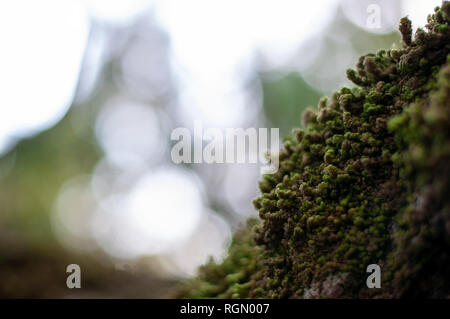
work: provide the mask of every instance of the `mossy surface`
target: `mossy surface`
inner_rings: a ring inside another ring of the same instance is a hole
[[[399,50],[385,50],[363,56],[359,59],[356,70],[348,70],[347,75],[357,86],[353,88],[342,88],[330,98],[321,98],[317,109],[308,109],[302,114],[303,129],[296,129],[286,139],[280,154],[280,169],[276,174],[264,176],[260,184],[262,194],[254,203],[262,220],[236,235],[228,256],[221,265],[210,263],[203,267],[199,276],[183,285],[181,297],[288,298],[302,298],[435,297],[450,297],[450,67],[449,63],[450,43],[450,3],[444,2],[428,19],[426,30],[418,29],[413,38],[411,23],[406,17],[400,20],[400,29],[403,39],[403,48]],[[366,285],[366,267],[370,264],[380,264],[383,276],[381,289],[368,289]]]

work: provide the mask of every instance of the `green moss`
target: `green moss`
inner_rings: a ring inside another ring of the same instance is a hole
[[[317,112],[313,109],[306,110],[303,115],[304,130],[296,129],[280,151],[280,169],[276,174],[264,176],[260,184],[262,195],[253,202],[259,211],[260,220],[246,232],[237,234],[228,256],[221,265],[210,263],[202,268],[200,276],[184,284],[183,297],[263,297],[267,298],[356,297],[398,297],[417,296],[444,297],[450,295],[450,144],[450,67],[446,64],[450,53],[448,24],[450,15],[450,3],[445,3],[429,17],[428,32],[419,29],[413,39],[410,21],[406,17],[399,22],[404,44],[401,50],[384,50],[361,57],[356,70],[347,70],[347,76],[359,87],[355,89],[343,88],[330,98],[321,99]],[[366,266],[372,263],[380,264],[384,275],[381,289],[367,289],[366,284]]]
[[[240,298],[255,294],[262,294],[264,290],[254,285],[254,281],[262,276],[262,269],[261,260],[263,252],[262,248],[256,246],[253,240],[254,233],[253,230],[256,220],[249,220],[247,228],[236,233],[229,251],[229,255],[219,266],[212,260],[201,268],[199,276],[187,282],[183,283],[176,292],[175,297],[209,298],[213,297],[224,298]]]

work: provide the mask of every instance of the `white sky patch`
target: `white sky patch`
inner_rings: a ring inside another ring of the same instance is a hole
[[[91,28],[82,66],[75,98],[74,102],[80,104],[86,102],[91,96],[101,75],[103,65],[108,59],[107,44],[106,46],[107,38],[106,39],[107,33],[104,29],[98,28]]]
[[[243,86],[254,55],[261,50],[268,62],[275,67],[285,64],[296,51],[301,42],[320,30],[327,22],[333,11],[335,0],[313,1],[308,2],[281,0],[216,1],[206,0],[180,1],[163,0],[155,2],[155,11],[157,19],[170,35],[173,57],[172,62],[181,85],[181,106],[184,111],[189,110],[198,119],[204,120],[206,125],[222,127],[242,124],[245,106]]]
[[[104,106],[96,122],[96,129],[97,137],[106,154],[107,159],[118,166],[127,169],[135,169],[139,167],[144,167],[159,160],[163,154],[165,149],[165,144],[160,142],[163,138],[161,135],[157,116],[151,105],[136,103],[122,96],[118,96],[110,99]]]
[[[399,20],[401,17],[401,9],[402,1],[382,0],[361,0],[357,1],[351,0],[342,0],[342,9],[348,19],[361,28],[365,29],[366,31],[380,34],[384,33],[388,33],[396,30],[398,25]],[[377,21],[373,27],[373,18]]]
[[[127,24],[131,22],[145,11],[150,8],[152,1],[150,0],[81,0],[87,7],[92,17],[100,21],[116,24]]]
[[[140,256],[161,253],[172,248],[174,244],[179,243],[191,236],[203,215],[204,206],[202,198],[203,194],[197,178],[193,173],[180,168],[171,168],[166,167],[151,170],[141,177],[128,193],[107,201],[111,204],[105,203],[93,219],[93,232],[99,243],[109,254],[119,258],[134,258]]]
[[[36,0],[0,1],[0,41],[2,49],[0,59],[0,154],[18,138],[33,134],[54,124],[64,115],[71,103],[76,85],[87,38],[89,26],[86,12],[77,2],[60,0]]]
[[[408,15],[409,19],[413,22],[413,26],[414,30],[419,27],[424,27],[427,23],[427,15],[434,13],[434,8],[437,6],[441,6],[443,0],[403,0],[402,7],[402,15],[404,16]]]

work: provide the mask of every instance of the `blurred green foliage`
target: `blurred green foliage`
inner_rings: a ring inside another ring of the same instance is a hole
[[[263,91],[263,106],[265,114],[269,121],[271,126],[280,128],[281,137],[289,133],[292,127],[296,126],[300,119],[300,115],[305,108],[311,105],[315,105],[322,94],[310,86],[306,83],[299,73],[290,73],[280,78],[273,80],[263,79],[262,83]]]
[[[53,239],[53,234],[50,228],[49,216],[61,185],[70,178],[77,175],[90,173],[100,156],[100,151],[96,143],[92,129],[81,132],[76,132],[71,123],[74,113],[78,111],[75,107],[54,127],[35,136],[21,141],[3,158],[2,162],[14,161],[12,168],[0,182],[0,207],[3,212],[0,216],[0,227],[5,228],[20,234],[23,238],[31,241],[42,240],[47,241]]]

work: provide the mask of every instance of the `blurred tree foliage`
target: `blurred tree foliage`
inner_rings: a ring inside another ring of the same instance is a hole
[[[22,140],[9,152],[0,159],[0,210],[0,297],[19,298],[99,297],[106,298],[150,298],[161,297],[173,284],[173,280],[160,277],[149,269],[153,259],[144,259],[135,262],[135,271],[115,269],[114,261],[105,256],[103,262],[92,256],[67,250],[59,245],[52,230],[50,218],[54,204],[62,185],[72,177],[91,173],[102,154],[95,137],[94,126],[99,107],[115,88],[111,80],[111,64],[105,68],[104,80],[94,95],[85,103],[73,106],[60,122],[53,127],[33,137]],[[73,263],[80,264],[82,272],[82,289],[69,290],[66,286],[66,266]]]
[[[74,176],[85,173],[90,173],[99,158],[100,152],[96,144],[92,130],[83,131],[82,134],[75,132],[71,123],[71,119],[76,110],[72,109],[53,129],[45,131],[34,137],[20,141],[10,153],[5,156],[1,161],[13,161],[13,166],[8,174],[2,180],[0,186],[0,204],[4,213],[0,216],[2,226],[20,233],[21,237],[31,241],[40,240],[46,241],[54,239],[50,228],[49,214],[52,210],[52,206],[62,183]]]
[[[276,80],[262,79],[263,92],[264,110],[266,115],[270,122],[271,126],[280,128],[281,137],[290,132],[291,128],[294,127],[299,120],[299,114],[308,106],[316,104],[322,94],[310,86],[305,82],[299,73],[290,73]]]

